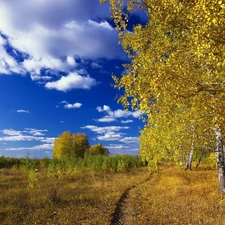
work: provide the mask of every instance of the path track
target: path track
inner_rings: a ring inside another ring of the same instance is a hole
[[[138,190],[134,200],[134,197],[131,196],[131,191],[134,189],[138,188],[140,185],[145,183],[151,180],[151,177],[149,177],[142,182],[131,186],[126,189],[123,193],[120,198],[117,202],[115,210],[113,214],[112,213],[111,225],[137,225],[138,223],[138,215],[139,217],[138,208],[140,207],[134,207],[134,201],[135,201],[136,204],[135,205],[141,205],[141,197]]]

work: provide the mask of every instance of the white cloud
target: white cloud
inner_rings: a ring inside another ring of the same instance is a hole
[[[45,139],[41,140],[41,142],[48,143],[48,144],[52,144],[55,140],[57,138],[53,137],[46,137]]]
[[[33,73],[31,73],[30,76],[31,80],[36,81],[40,81],[38,82],[42,81],[45,82],[45,81],[53,79],[51,78],[53,77],[40,75]]]
[[[11,56],[7,53],[4,47],[5,43],[6,45],[6,40],[2,37],[0,35],[0,53],[1,51],[0,60],[0,73],[3,74],[8,75],[12,73],[16,73],[20,74],[20,73],[24,74],[25,71],[23,67]],[[1,32],[1,28],[0,30]]]
[[[106,126],[100,127],[93,125],[88,125],[81,128],[84,129],[88,129],[99,134],[101,134],[106,133],[119,131],[125,129],[129,129],[129,127],[127,126]]]
[[[43,130],[32,128],[25,128],[25,131],[22,132],[28,133],[35,136],[44,136],[45,134],[45,132],[49,131],[45,129]]]
[[[97,84],[96,80],[92,78],[88,75],[86,76],[82,76],[76,72],[71,72],[73,73],[68,73],[70,74],[66,76],[62,76],[59,80],[51,82],[47,82],[44,86],[48,89],[55,89],[60,91],[64,91],[64,92],[68,91],[72,89],[89,89]]]
[[[54,70],[69,72],[69,66],[65,64],[62,60],[49,56],[43,56],[39,58],[31,57],[28,59],[24,60],[23,65],[25,69],[34,75],[38,75],[40,76],[42,68]]]
[[[84,129],[88,129],[97,134],[97,139],[103,141],[119,141],[127,144],[134,143],[138,143],[138,137],[124,137],[124,133],[121,133],[121,130],[125,130],[130,128],[127,126],[106,126],[100,127],[93,125],[88,125],[80,128]]]
[[[121,123],[131,123],[135,121],[132,120],[121,120]]]
[[[125,54],[118,42],[117,32],[105,19],[109,14],[109,7],[105,4],[101,5],[98,0],[83,0],[81,1],[67,0],[62,1],[58,0],[38,1],[20,0],[19,2],[16,0],[1,0],[0,15],[0,31],[7,36],[8,44],[15,50],[19,51],[21,55],[26,54],[27,56],[24,62],[19,63],[10,55],[5,50],[4,45],[7,40],[0,36],[0,73],[5,74],[19,73],[24,75],[28,72],[32,74],[32,80],[39,80],[39,77],[41,69],[49,69],[69,73],[70,70],[76,66],[76,62],[73,57],[77,56],[83,59],[89,59],[106,58],[110,59],[121,58],[125,59]],[[96,20],[103,20],[98,23]],[[47,76],[42,79],[48,79]]]
[[[140,115],[140,110],[133,112],[119,109],[115,111],[114,110],[113,115],[117,118],[124,117],[126,118],[130,116],[136,118],[140,117],[141,113]]]
[[[60,102],[58,103],[60,104],[68,104],[68,102],[64,100]]]
[[[141,114],[141,111],[139,110],[135,111],[132,113],[132,115],[135,119],[136,118],[140,118]]]
[[[100,112],[107,111],[105,112],[110,111],[110,107],[106,105],[105,105],[102,107],[99,106],[95,109],[99,112]]]
[[[82,104],[77,102],[72,104],[67,102],[68,101],[63,100],[65,101],[62,101],[58,104],[64,104],[64,108],[68,109],[79,108],[83,105]],[[60,107],[58,105],[55,107]]]
[[[67,56],[67,60],[68,64],[72,66],[76,66],[76,62],[74,58],[70,56]]]
[[[125,137],[121,139],[120,138],[120,142],[123,142],[128,144],[129,143],[138,143],[138,137]]]
[[[126,126],[108,126],[100,127],[92,125],[88,125],[86,126],[81,128],[84,129],[88,129],[98,134],[97,139],[103,141],[117,141],[123,138],[124,133],[121,133],[120,131],[125,129],[125,130],[130,128]]]
[[[122,154],[120,153],[127,154],[138,155],[139,149],[136,143],[134,146],[134,144],[130,145],[132,144],[127,145],[129,144],[111,144],[105,147],[109,149],[111,155],[118,154]]]
[[[122,118],[122,117],[126,118],[128,117],[139,118],[141,115],[140,110],[136,111],[133,112],[119,109],[114,111],[111,110],[109,106],[105,105],[102,107],[99,106],[95,109],[99,112],[106,112],[107,114],[107,115],[99,119],[96,119],[96,121],[101,122],[112,122],[117,120],[117,118]],[[133,122],[132,120],[128,120],[124,121],[123,119],[122,123],[128,123]]]
[[[73,104],[67,104],[63,107],[67,109],[79,108],[83,105],[81,103],[77,103],[77,102]]]
[[[28,150],[42,150],[49,149],[53,149],[53,144],[40,144],[42,145],[38,145],[30,147],[26,147],[10,148],[6,148],[5,150],[15,151]]]
[[[17,135],[21,135],[22,131],[18,131],[13,129],[5,129],[0,131],[1,132],[5,135],[13,136]]]
[[[14,135],[8,136],[0,137],[0,141],[32,141],[37,140],[35,141],[40,141],[44,139],[43,137],[39,137],[26,135],[20,134],[21,135],[17,135],[13,136]]]
[[[88,21],[88,25],[89,24],[94,27],[98,28],[101,27],[105,29],[110,31],[114,31],[114,30],[111,25],[107,22],[106,21],[102,22],[99,23],[89,19]]]
[[[104,117],[103,117],[99,119],[96,120],[99,122],[111,122],[116,121],[116,119],[110,116],[106,116]]]
[[[17,110],[16,112],[21,113],[29,113],[29,111],[28,110],[24,110],[20,109],[21,110]]]
[[[5,136],[0,137],[0,142],[4,141],[8,142],[7,141],[13,142],[14,141],[38,141],[49,144],[54,142],[55,138],[53,137],[44,137],[46,132],[49,130],[44,129],[26,128],[24,130],[20,131],[12,129],[8,129],[0,130],[0,132]]]
[[[109,132],[105,133],[105,134],[101,136],[97,136],[97,139],[103,141],[116,141],[121,139],[122,137],[121,133]]]
[[[112,150],[117,149],[121,149],[119,150],[124,149],[130,148],[129,147],[129,146],[118,144],[111,144],[108,146],[105,147],[109,149],[109,150],[112,149]]]

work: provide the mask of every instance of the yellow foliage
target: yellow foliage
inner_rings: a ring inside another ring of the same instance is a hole
[[[100,2],[110,2],[112,14],[124,49],[131,59],[131,63],[125,65],[126,71],[119,80],[114,76],[115,88],[124,88],[125,92],[119,101],[126,107],[131,105],[134,110],[139,109],[148,117],[146,125],[140,136],[140,151],[142,156],[154,165],[161,159],[171,159],[179,161],[181,156],[194,148],[201,148],[210,147],[215,140],[213,130],[216,127],[224,131],[225,121],[225,87],[224,83],[225,77],[224,63],[225,55],[225,39],[224,35],[225,23],[225,3],[221,1],[202,0],[190,1],[174,0],[170,1],[146,0],[127,1],[123,0],[104,0]],[[137,24],[131,32],[127,32],[127,21],[135,10],[141,10],[145,12],[149,19],[145,25]],[[124,11],[128,10],[129,14]]]
[[[52,154],[53,158],[57,159],[68,158],[80,157],[84,157],[84,155],[88,150],[90,146],[89,145],[88,138],[85,134],[81,133],[72,134],[68,131],[64,131],[54,142],[54,149]]]

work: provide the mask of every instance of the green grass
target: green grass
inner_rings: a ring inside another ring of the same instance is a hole
[[[133,168],[137,168],[143,166],[143,162],[139,156],[124,155],[106,156],[96,155],[98,156],[87,156],[83,158],[78,158],[62,160],[52,159],[46,159],[48,158],[37,160],[39,159],[31,159],[28,157],[19,159],[15,158],[7,158],[3,156],[0,157],[0,168],[12,168],[10,167],[22,168],[23,170],[42,169],[47,169],[50,171],[56,171],[56,172],[60,170],[61,172],[71,170],[90,170],[98,172],[126,172]]]

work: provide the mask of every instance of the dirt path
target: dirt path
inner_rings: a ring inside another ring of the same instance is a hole
[[[141,203],[141,196],[140,191],[138,188],[140,185],[150,181],[151,177],[150,177],[138,184],[131,186],[124,191],[117,203],[116,206],[114,213],[112,214],[111,225],[137,225],[138,223],[138,219],[140,215]],[[131,192],[134,192],[135,190],[135,194],[131,194]]]

